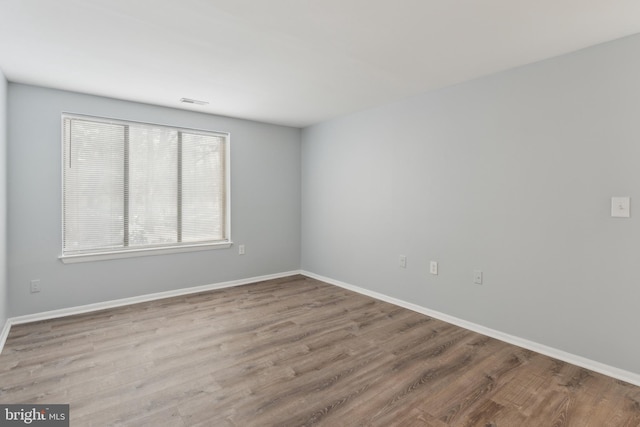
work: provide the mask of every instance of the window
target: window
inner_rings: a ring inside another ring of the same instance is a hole
[[[229,245],[228,152],[229,134],[63,114],[63,261],[86,259],[112,258],[124,254],[171,249],[202,248]]]

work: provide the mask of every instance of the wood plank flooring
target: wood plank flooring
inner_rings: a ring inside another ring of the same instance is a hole
[[[536,426],[640,426],[640,388],[368,297],[301,276],[286,278],[12,327],[0,360],[0,403],[70,403],[71,426],[79,426],[475,426],[487,427]]]

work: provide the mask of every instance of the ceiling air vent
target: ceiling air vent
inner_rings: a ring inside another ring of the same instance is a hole
[[[207,105],[210,103],[206,101],[197,100],[188,98],[182,98],[181,97],[180,102],[189,104],[202,105]]]

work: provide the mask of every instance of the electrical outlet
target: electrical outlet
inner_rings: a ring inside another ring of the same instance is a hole
[[[399,266],[402,268],[406,268],[407,262],[407,257],[404,255],[400,255],[399,258]]]
[[[611,197],[611,216],[613,217],[630,218],[630,197]]]
[[[479,284],[479,285],[483,283],[483,272],[480,270],[474,270],[474,280],[473,280],[475,284]]]
[[[30,292],[33,293],[37,293],[41,291],[41,284],[40,279],[35,279],[30,281]]]
[[[240,244],[238,247],[238,254],[240,255],[244,255],[245,253],[245,246],[244,244]]]
[[[435,261],[431,261],[430,264],[430,273],[433,275],[438,275],[438,263]]]

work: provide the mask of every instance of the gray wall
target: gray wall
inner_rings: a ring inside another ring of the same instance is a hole
[[[7,82],[1,70],[0,71],[0,330],[1,332],[8,317],[8,299],[7,276],[7,238],[6,234],[7,226],[7,198],[6,194],[7,178],[7,162],[6,158],[7,146]]]
[[[8,91],[8,254],[10,316],[15,316],[181,288],[297,270],[300,264],[300,130],[284,127],[61,91],[10,83]],[[60,116],[62,112],[68,112],[229,132],[231,136],[231,167],[232,241],[246,245],[246,255],[238,256],[236,246],[226,249],[63,265],[58,259],[61,249],[61,145]],[[41,279],[42,291],[36,294],[29,294],[30,279]]]
[[[341,118],[304,129],[302,137],[302,269],[385,294],[494,329],[640,374],[640,308],[640,101],[640,36],[634,36]],[[610,218],[610,197],[632,196],[632,219]],[[484,270],[484,285],[472,284],[473,269]],[[438,260],[441,274],[433,276],[427,272],[429,260]],[[407,269],[398,268],[398,254],[408,255]]]

